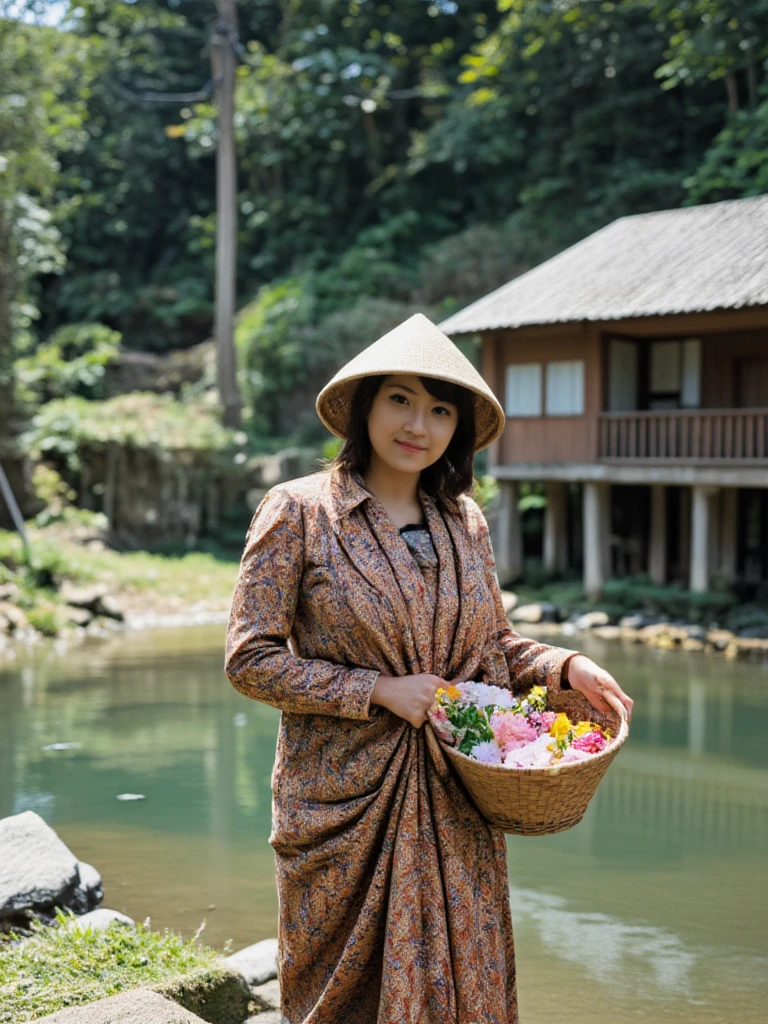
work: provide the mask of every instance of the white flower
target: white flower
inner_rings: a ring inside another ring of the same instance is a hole
[[[471,750],[470,755],[479,761],[489,764],[502,764],[502,751],[499,744],[494,740],[477,743]]]
[[[512,708],[517,706],[518,702],[507,689],[479,682],[469,682],[456,684],[466,701],[481,707],[486,707],[490,705],[503,708]]]

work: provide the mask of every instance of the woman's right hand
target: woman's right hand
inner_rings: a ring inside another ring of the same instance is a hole
[[[440,677],[432,674],[423,673],[398,677],[379,675],[374,685],[371,697],[371,703],[383,706],[419,729],[426,721],[428,709],[432,706],[437,690],[450,684]],[[464,680],[453,680],[459,682]]]

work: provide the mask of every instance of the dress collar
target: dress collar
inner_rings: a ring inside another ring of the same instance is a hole
[[[330,469],[330,486],[332,502],[332,517],[335,521],[345,516],[354,508],[365,500],[372,497],[372,493],[365,488],[361,477],[356,473],[350,473],[337,466]]]
[[[348,472],[338,467],[333,467],[330,473],[330,484],[333,510],[332,519],[337,520],[342,518],[364,501],[374,497],[370,491],[365,487],[362,477],[356,472]],[[434,505],[434,501],[420,485],[418,491],[419,500],[426,514],[427,505]]]

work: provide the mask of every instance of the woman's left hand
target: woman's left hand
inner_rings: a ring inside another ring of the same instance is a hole
[[[614,678],[608,672],[584,655],[579,654],[570,659],[567,665],[567,680],[573,690],[581,692],[597,710],[606,712],[613,710],[608,702],[604,698],[604,693],[611,692],[624,704],[627,711],[627,720],[630,721],[632,716],[633,701],[621,688]]]

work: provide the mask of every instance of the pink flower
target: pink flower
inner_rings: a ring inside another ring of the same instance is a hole
[[[583,750],[573,748],[577,746],[575,742],[565,751],[560,760],[560,763],[565,763],[582,761],[588,759],[590,755]]]
[[[492,715],[490,724],[497,742],[505,754],[512,750],[531,742],[537,738],[537,732],[534,726],[526,720],[524,716],[513,712],[501,711],[495,711]]]
[[[493,740],[476,744],[471,751],[471,756],[477,760],[487,764],[502,764],[502,751],[497,742]]]
[[[603,750],[607,744],[605,738],[599,731],[594,731],[585,734],[575,739],[571,745],[575,749],[590,754],[594,754]]]
[[[454,742],[454,732],[445,710],[442,706],[436,706],[431,709],[431,720],[433,727],[439,736],[444,740],[450,742]]]
[[[542,712],[534,711],[526,715],[527,720],[535,727],[537,734],[548,733],[551,726],[556,717],[555,713],[550,711]]]

